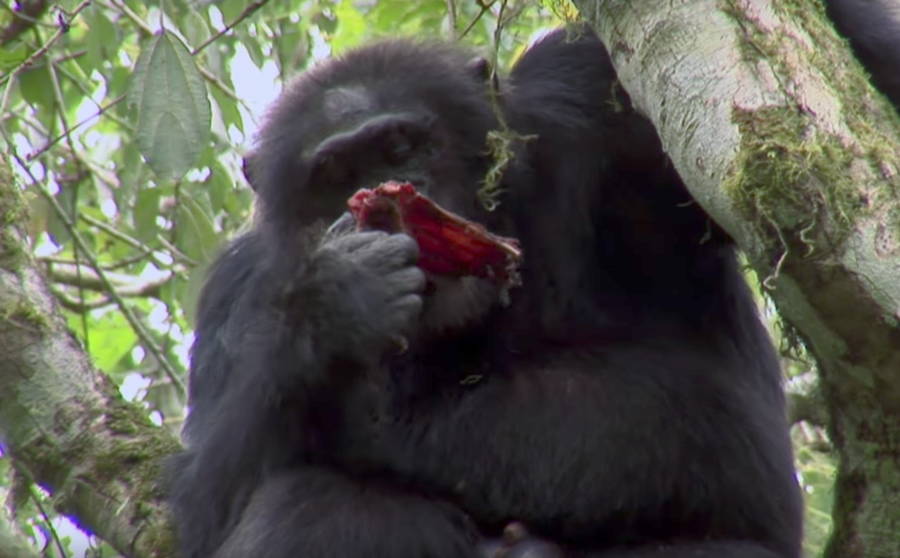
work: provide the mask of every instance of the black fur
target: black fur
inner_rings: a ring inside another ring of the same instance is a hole
[[[173,462],[172,503],[186,557],[474,557],[509,551],[508,556],[635,558],[797,558],[800,554],[802,504],[795,480],[777,359],[740,272],[729,240],[691,201],[648,122],[632,110],[600,42],[583,28],[569,37],[558,31],[529,48],[502,85],[498,99],[509,126],[525,137],[504,177],[500,207],[487,213],[475,198],[488,164],[484,135],[500,126],[489,101],[486,68],[457,47],[394,40],[359,49],[307,72],[290,86],[271,110],[246,170],[259,196],[260,216],[253,230],[233,243],[214,265],[202,297],[190,378],[191,408],[185,430],[186,450]],[[387,179],[410,180],[439,203],[523,243],[522,287],[511,290],[508,304],[496,287],[480,279],[426,278],[414,264],[417,247],[406,235],[322,230],[340,216],[349,194]],[[504,543],[501,534],[509,522],[522,522],[527,536]]]
[[[857,56],[870,72],[874,84],[885,94],[895,107],[900,107],[900,0],[826,0],[827,12],[834,22],[837,29],[847,37]]]

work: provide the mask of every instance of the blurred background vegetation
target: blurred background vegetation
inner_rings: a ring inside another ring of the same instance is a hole
[[[99,367],[160,426],[178,432],[183,417],[187,356],[192,340],[193,309],[205,269],[221,245],[252,218],[252,194],[241,176],[241,154],[250,146],[261,113],[287,80],[321,58],[344,51],[371,38],[400,35],[463,41],[478,48],[503,69],[537,34],[577,15],[565,1],[507,0],[309,0],[249,1],[23,0],[3,3],[0,24],[0,144],[30,205],[29,231],[32,245],[74,332]],[[799,477],[807,495],[807,549],[811,557],[820,555],[829,532],[834,465],[814,395],[815,372],[812,360],[781,335],[776,313],[759,297],[777,339],[782,341],[795,414],[794,433]],[[54,513],[45,493],[9,462],[0,449],[0,496],[8,516],[45,557],[117,556],[117,552]]]

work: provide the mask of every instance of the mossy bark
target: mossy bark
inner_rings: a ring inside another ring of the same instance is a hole
[[[52,496],[55,508],[113,545],[120,552],[129,557],[165,557],[174,555],[173,534],[160,490],[162,460],[180,446],[173,435],[151,423],[144,409],[124,401],[115,385],[93,367],[76,339],[72,336],[31,255],[23,230],[27,214],[21,195],[5,165],[0,166],[0,328],[0,439],[19,470],[46,489]]]

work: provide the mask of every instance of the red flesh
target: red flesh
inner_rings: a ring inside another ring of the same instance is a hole
[[[523,257],[517,240],[492,234],[482,226],[441,208],[431,200],[417,192],[412,184],[389,181],[373,189],[361,189],[348,200],[348,207],[356,220],[358,229],[375,229],[390,232],[405,232],[416,240],[420,249],[419,266],[426,271],[437,274],[458,276],[471,275],[490,279],[502,286],[512,286],[518,283],[517,269]]]

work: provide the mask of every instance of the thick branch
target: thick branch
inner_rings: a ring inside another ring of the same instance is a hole
[[[763,277],[772,276],[782,258],[786,267],[773,278],[781,311],[803,329],[822,360],[872,370],[863,383],[880,383],[882,403],[900,408],[900,329],[897,324],[900,305],[900,245],[885,227],[897,227],[898,200],[895,193],[900,157],[897,118],[863,81],[863,74],[822,17],[819,3],[793,3],[797,14],[809,11],[802,27],[787,13],[776,13],[771,2],[755,0],[734,3],[728,14],[716,0],[667,2],[629,1],[582,2],[583,6],[597,6],[596,21],[610,49],[621,80],[638,108],[652,119],[672,160],[699,202],[748,252]]]
[[[26,251],[27,244],[18,226],[25,220],[20,195],[3,168],[0,174],[0,364],[0,440],[9,456],[52,494],[56,508],[104,538],[125,555],[137,557],[160,557],[174,555],[172,536],[160,491],[161,459],[178,449],[178,442],[169,432],[150,423],[146,410],[124,401],[115,386],[96,370],[68,330],[32,257]]]

